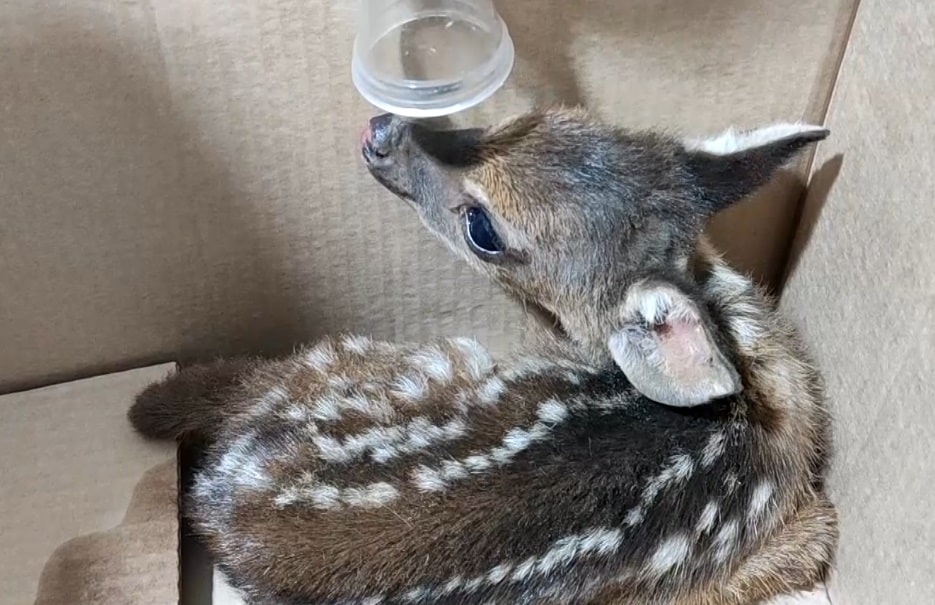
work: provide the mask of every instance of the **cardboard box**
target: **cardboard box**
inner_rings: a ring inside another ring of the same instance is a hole
[[[177,463],[174,444],[147,442],[134,433],[125,416],[134,395],[147,384],[165,376],[174,366],[168,364],[87,379],[0,397],[0,568],[0,605],[149,605],[177,603],[178,567]]]
[[[498,353],[523,344],[527,325],[520,307],[431,238],[410,211],[368,176],[359,161],[358,134],[374,111],[350,84],[356,3],[321,0],[158,0],[26,0],[0,3],[0,394],[95,376],[100,378],[2,397],[0,415],[0,605],[175,603],[178,574],[170,509],[171,447],[139,441],[122,419],[133,390],[169,367],[110,374],[172,360],[187,362],[242,352],[278,353],[327,333],[351,330],[397,340],[420,340],[441,335],[473,336]],[[932,487],[935,293],[935,149],[933,0],[588,0],[504,0],[497,3],[517,46],[517,64],[506,86],[486,103],[454,118],[457,123],[488,124],[540,102],[582,103],[606,120],[628,127],[660,126],[696,134],[798,119],[830,126],[832,134],[811,158],[714,222],[710,230],[729,259],[781,294],[783,309],[797,322],[827,379],[837,452],[829,488],[840,512],[842,536],[833,594],[835,605],[935,603],[935,491]],[[185,605],[204,605],[211,601],[211,567],[182,541]],[[214,601],[231,600],[220,587]]]

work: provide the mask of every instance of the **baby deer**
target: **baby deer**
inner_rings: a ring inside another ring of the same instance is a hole
[[[142,392],[129,414],[134,427],[150,437],[202,439],[209,445],[185,509],[231,583],[255,604],[747,604],[821,583],[836,550],[836,517],[822,490],[831,441],[818,375],[793,332],[750,280],[726,266],[701,238],[706,219],[756,190],[802,148],[827,136],[821,127],[784,125],[690,142],[655,133],[628,133],[602,124],[575,110],[535,111],[488,130],[436,131],[388,115],[374,118],[363,138],[362,155],[373,177],[416,209],[423,223],[472,266],[556,318],[559,328],[543,345],[510,361],[495,361],[472,339],[449,339],[423,345],[378,343],[359,335],[330,339],[279,360],[239,359],[192,367]]]

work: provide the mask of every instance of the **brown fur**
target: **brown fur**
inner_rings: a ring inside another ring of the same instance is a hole
[[[820,496],[817,500],[798,509],[794,515],[753,553],[723,577],[697,588],[673,601],[672,605],[752,605],[764,602],[775,596],[810,590],[824,580],[834,558],[838,537],[836,510],[826,497]],[[646,603],[645,597],[617,587],[612,587],[592,601],[590,605],[642,605]]]
[[[355,337],[333,338],[279,360],[244,360],[191,368],[141,394],[129,417],[141,432],[158,438],[196,436],[209,441],[208,453],[188,500],[187,512],[230,579],[255,603],[542,603],[743,605],[818,583],[832,561],[837,539],[835,514],[822,491],[830,450],[830,431],[818,374],[792,330],[750,280],[727,267],[699,235],[707,217],[754,190],[801,147],[825,136],[820,131],[802,131],[723,155],[694,150],[673,138],[651,133],[629,134],[606,127],[579,111],[533,112],[483,134],[433,133],[388,117],[376,118],[363,152],[375,177],[415,207],[426,226],[474,266],[560,322],[539,348],[495,363],[474,343],[452,340],[422,345],[381,343]],[[479,211],[490,221],[487,231],[471,222]],[[498,250],[477,250],[476,236]]]

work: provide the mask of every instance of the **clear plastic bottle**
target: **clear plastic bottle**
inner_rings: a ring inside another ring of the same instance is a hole
[[[513,44],[506,26],[490,0],[359,0],[358,28],[352,63],[352,78],[359,92],[370,102],[385,111],[410,117],[435,117],[454,113],[480,103],[502,86],[512,70],[514,59]]]

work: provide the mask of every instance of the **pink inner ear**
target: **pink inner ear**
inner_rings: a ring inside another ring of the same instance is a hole
[[[654,327],[654,335],[658,345],[658,352],[664,365],[663,371],[672,378],[684,383],[687,382],[694,383],[700,380],[711,366],[712,351],[703,327],[699,321],[690,319],[672,319]]]

